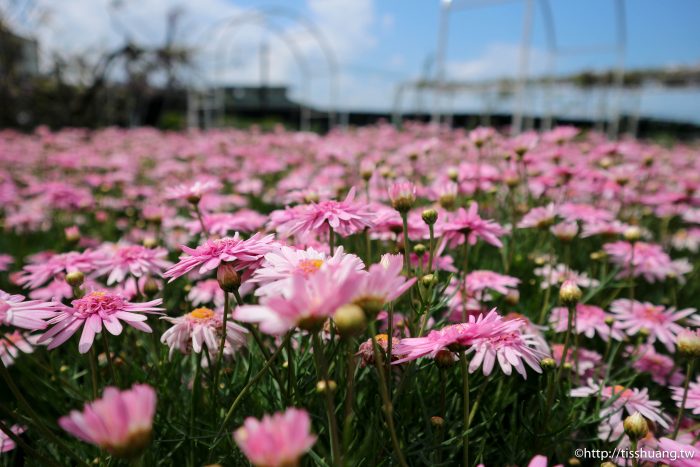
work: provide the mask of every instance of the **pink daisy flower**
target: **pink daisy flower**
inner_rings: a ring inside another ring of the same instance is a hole
[[[626,349],[629,356],[632,360],[632,367],[637,371],[650,374],[653,381],[661,385],[680,385],[683,381],[683,374],[677,368],[672,358],[668,356],[656,352],[653,345],[649,344],[644,344],[636,348],[630,346]]]
[[[354,186],[343,201],[327,200],[299,206],[285,210],[285,216],[281,223],[277,225],[277,230],[286,235],[311,232],[327,233],[330,229],[344,237],[354,234],[374,225],[374,215],[364,204],[354,201],[355,195]]]
[[[12,451],[16,448],[16,443],[4,432],[0,430],[0,453],[4,453]],[[25,427],[16,424],[10,427],[11,432],[18,436],[26,431],[26,427]]]
[[[700,456],[700,448],[693,444],[688,444],[673,440],[669,438],[661,437],[657,445],[657,453],[660,456],[655,456],[646,460],[655,463],[662,463],[674,467],[697,467]]]
[[[597,287],[600,284],[598,280],[590,278],[586,273],[580,273],[569,268],[564,264],[558,264],[554,266],[546,264],[541,267],[533,269],[534,274],[541,278],[540,286],[543,290],[553,286],[559,286],[568,280],[573,281],[577,286],[585,288]]]
[[[36,256],[32,258],[32,263],[27,265],[23,269],[22,274],[18,282],[26,288],[36,289],[59,274],[79,271],[86,274],[94,270],[96,265],[96,261],[102,258],[102,254],[95,251],[87,250],[84,252],[72,252],[57,254]]]
[[[208,308],[198,308],[180,317],[164,317],[160,318],[174,324],[161,337],[161,342],[169,346],[169,355],[170,359],[176,350],[184,354],[189,354],[192,350],[199,354],[205,346],[211,357],[217,355],[221,340],[223,325],[223,311],[214,311]],[[226,328],[226,337],[224,347],[224,355],[231,356],[237,350],[246,343],[248,331],[241,326],[227,319]]]
[[[251,267],[256,267],[260,262],[265,254],[269,252],[274,248],[272,235],[263,236],[258,233],[246,240],[241,239],[237,232],[233,237],[225,237],[220,239],[208,240],[203,244],[195,248],[190,248],[186,246],[181,247],[185,254],[181,255],[178,263],[164,273],[163,277],[170,278],[169,283],[199,266],[198,272],[202,274],[215,269],[223,262],[231,262],[236,270],[241,270]]]
[[[216,180],[198,180],[193,183],[187,184],[181,184],[171,188],[168,188],[165,193],[166,199],[177,200],[184,200],[193,203],[197,203],[205,194],[215,192],[221,188],[221,183]]]
[[[354,254],[346,254],[342,246],[338,247],[332,257],[311,247],[301,250],[286,246],[281,247],[266,254],[260,267],[255,270],[250,282],[260,284],[260,287],[256,290],[255,295],[260,296],[278,295],[284,293],[291,286],[291,276],[300,275],[308,278],[326,265],[331,266],[347,263],[351,263],[356,271],[361,271],[364,267],[362,260]]]
[[[482,293],[486,290],[492,290],[506,296],[512,289],[516,289],[520,281],[518,278],[497,273],[493,271],[485,270],[477,270],[469,273],[466,279],[467,291],[470,296],[475,296]]]
[[[580,346],[575,353],[570,350],[567,354],[566,363],[570,364],[573,368],[577,370],[579,376],[586,378],[590,378],[598,374],[604,368],[603,357],[597,352],[586,349]],[[562,363],[563,349],[564,344],[553,344],[551,347],[552,357],[559,367]]]
[[[672,262],[669,256],[665,253],[660,245],[642,242],[631,243],[623,241],[616,242],[605,244],[603,248],[613,264],[617,265],[620,269],[618,277],[623,278],[627,278],[631,276],[638,277],[644,277],[646,281],[651,283],[663,280],[667,278],[669,274],[674,272]]]
[[[86,353],[92,345],[96,334],[101,332],[103,324],[109,333],[115,336],[121,334],[123,328],[121,321],[141,331],[149,333],[153,330],[145,323],[147,317],[138,313],[157,313],[165,309],[157,307],[162,304],[163,300],[159,299],[141,303],[131,303],[121,296],[112,292],[102,291],[88,293],[84,298],[73,300],[70,307],[64,306],[58,314],[46,323],[54,326],[40,337],[38,342],[47,344],[50,351],[66,342],[82,325],[83,329],[79,344],[79,353]]]
[[[213,235],[225,236],[232,232],[253,232],[261,229],[267,220],[267,217],[255,211],[247,209],[242,209],[232,213],[221,213],[205,214],[203,217],[203,222],[209,233]],[[188,223],[187,226],[190,234],[193,235],[201,233],[201,224],[198,219]]]
[[[14,262],[14,260],[12,256],[4,254],[0,254],[0,272],[3,272],[8,270],[10,265]]]
[[[700,414],[700,375],[694,382],[690,382],[686,401],[685,405],[685,409],[691,410],[694,415]],[[684,387],[680,386],[674,386],[670,388],[672,393],[671,398],[676,402],[676,406],[680,408],[683,399]],[[681,380],[678,385],[682,384],[683,377]]]
[[[393,207],[399,211],[410,209],[415,202],[416,198],[416,187],[414,183],[403,181],[405,182],[398,182],[394,183],[389,187],[388,194]]]
[[[37,300],[31,300],[25,301],[25,297],[18,295],[12,295],[0,290],[0,324],[12,326],[29,330],[39,330],[44,329],[48,326],[45,320],[56,317],[62,304],[54,302],[45,302]]]
[[[299,326],[314,328],[320,325],[328,318],[341,306],[350,302],[355,295],[360,283],[360,277],[352,262],[347,262],[330,267],[324,268],[307,278],[302,275],[292,275],[290,287],[284,295],[279,295],[263,297],[260,305],[244,305],[237,308],[234,312],[234,319],[245,322],[259,323],[261,330],[267,334],[278,335]]]
[[[477,241],[480,237],[486,242],[498,248],[503,247],[499,237],[506,233],[505,229],[495,222],[491,220],[484,220],[478,214],[478,203],[472,202],[468,210],[460,208],[443,223],[438,223],[438,230],[451,247],[463,244],[466,238],[470,245],[475,245]]]
[[[206,304],[213,304],[218,308],[223,307],[225,298],[224,293],[216,279],[209,279],[200,281],[193,285],[186,298],[196,307]]]
[[[543,207],[536,207],[530,210],[521,220],[517,225],[518,228],[545,228],[554,224],[558,211],[554,204],[551,203]]]
[[[358,303],[369,302],[385,304],[395,300],[405,293],[416,281],[416,278],[407,279],[401,273],[403,266],[403,256],[399,254],[395,255],[389,254],[384,254],[379,263],[370,266],[368,271],[359,276],[358,286],[355,294],[353,300]]]
[[[538,362],[548,354],[537,349],[538,341],[535,336],[523,334],[519,331],[498,333],[500,335],[475,340],[467,353],[474,353],[469,365],[469,372],[473,374],[481,365],[484,376],[491,375],[496,360],[505,375],[511,375],[513,367],[525,380],[527,376],[524,362],[538,373],[542,372]]]
[[[666,308],[660,305],[654,305],[648,302],[642,302],[625,299],[617,299],[611,305],[610,310],[615,316],[620,328],[631,336],[635,335],[643,328],[649,331],[649,343],[654,343],[657,339],[666,346],[669,352],[673,352],[677,335],[685,329],[676,322],[695,313],[695,309],[690,308],[676,311],[676,308]]]
[[[168,253],[166,249],[162,248],[150,248],[140,245],[130,245],[119,244],[115,245],[108,245],[98,251],[104,254],[103,258],[99,259],[95,261],[95,275],[100,276],[108,274],[107,285],[123,282],[127,275],[130,274],[134,277],[139,278],[148,275],[160,276],[162,271],[172,266],[172,263],[166,260]]]
[[[406,338],[401,340],[395,350],[397,354],[406,355],[395,363],[400,363],[428,356],[432,358],[440,351],[455,345],[467,348],[474,344],[478,339],[493,338],[517,331],[520,325],[519,320],[505,320],[498,314],[494,308],[486,315],[480,314],[477,318],[472,315],[468,317],[468,322],[450,325],[438,330],[433,330],[426,337]]]
[[[133,458],[139,455],[151,442],[152,425],[155,412],[157,399],[155,390],[151,386],[143,384],[138,384],[127,390],[121,391],[113,386],[105,388],[102,398],[86,404],[82,412],[74,410],[68,415],[60,418],[58,422],[63,429],[72,435],[88,443],[98,446],[116,457],[125,458]]]
[[[629,415],[638,412],[646,418],[661,425],[666,428],[670,426],[667,418],[660,409],[662,402],[650,400],[647,389],[627,388],[620,386],[608,386],[601,388],[599,384],[595,383],[592,379],[588,379],[587,386],[572,389],[569,394],[573,397],[587,397],[596,396],[600,393],[603,401],[612,401],[600,410],[600,418],[609,417],[607,424],[612,427],[616,426],[622,421],[623,415],[623,410]]]
[[[612,327],[605,323],[605,319],[612,316],[599,307],[592,305],[577,303],[576,308],[574,332],[578,334],[582,334],[589,338],[593,338],[596,333],[604,340],[608,341],[611,337],[616,340],[622,340],[624,337],[616,321]],[[569,310],[565,307],[557,307],[552,310],[550,317],[550,323],[555,332],[567,332]]]
[[[316,437],[311,432],[311,422],[308,414],[304,409],[289,408],[283,413],[279,412],[272,415],[266,415],[260,420],[250,417],[246,418],[243,425],[234,432],[233,437],[238,446],[253,465],[261,467],[280,467],[298,465],[300,458],[316,443]]]
[[[25,353],[33,353],[37,340],[37,336],[31,336],[14,330],[13,332],[4,334],[0,339],[0,360],[8,367],[12,365],[18,356],[20,352]]]

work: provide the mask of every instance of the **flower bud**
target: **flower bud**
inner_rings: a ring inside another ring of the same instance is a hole
[[[615,464],[611,462],[607,461],[600,464],[600,467],[617,467],[616,464]]]
[[[337,383],[332,380],[322,380],[317,382],[316,389],[317,393],[322,394],[327,392],[334,393],[337,389]]]
[[[518,290],[509,290],[505,297],[505,300],[508,305],[514,306],[518,304],[520,298],[520,294]]]
[[[340,335],[344,337],[350,337],[358,335],[363,332],[366,327],[366,317],[362,308],[354,304],[348,304],[338,308],[335,313],[333,318],[337,329]]]
[[[201,199],[201,194],[197,193],[189,193],[191,194],[187,195],[186,200],[191,204],[197,206]]]
[[[627,241],[634,242],[638,241],[641,237],[641,230],[639,227],[635,226],[631,226],[625,230],[623,234],[624,237]]]
[[[449,168],[447,172],[448,178],[454,182],[456,182],[457,181],[459,177],[459,173],[457,169],[455,168]]]
[[[438,416],[432,416],[430,420],[432,425],[436,428],[442,428],[444,425],[445,421],[442,417]]]
[[[613,327],[615,323],[615,321],[614,317],[610,316],[609,316],[604,319],[604,323],[609,327]]]
[[[152,237],[145,237],[142,243],[144,247],[151,249],[155,248],[158,244],[158,240],[156,238]]]
[[[422,257],[426,252],[427,251],[425,245],[419,243],[413,246],[413,251],[417,256]]]
[[[561,287],[559,293],[559,297],[562,302],[563,303],[568,306],[574,305],[580,301],[582,297],[582,292],[578,286],[575,282],[569,279],[564,282]]]
[[[639,412],[635,412],[635,413],[629,416],[624,420],[623,424],[624,430],[631,440],[634,441],[644,438],[647,434],[649,430],[648,425],[645,419]]]
[[[65,279],[66,283],[74,288],[79,287],[84,283],[85,278],[84,274],[80,271],[73,271],[66,274]]]
[[[423,286],[428,287],[437,284],[437,279],[436,275],[432,274],[427,274],[423,276],[420,279]]]
[[[567,462],[568,465],[572,467],[576,467],[581,465],[581,463],[579,459],[575,457],[571,457]]]
[[[67,227],[64,231],[66,239],[69,243],[76,243],[80,240],[81,236],[80,237],[80,232],[77,226],[72,226],[71,227]]]
[[[679,333],[677,339],[677,344],[679,353],[694,358],[700,356],[700,334],[696,331],[684,330]]]
[[[238,289],[241,284],[241,280],[239,274],[235,270],[233,266],[229,263],[221,263],[217,269],[217,279],[219,286],[223,291],[228,292],[233,292]]]
[[[604,251],[596,251],[591,253],[589,257],[593,261],[601,261],[605,260],[607,255]]]
[[[540,362],[540,367],[541,365],[542,369],[547,370],[552,369],[556,367],[556,362],[553,358],[547,357],[543,358]]]
[[[456,201],[456,197],[454,193],[445,193],[439,196],[438,202],[442,208],[447,210],[451,210],[455,207]]]
[[[150,298],[156,295],[160,290],[160,285],[157,280],[150,276],[145,282],[143,286],[143,290],[144,294]]]
[[[434,358],[434,360],[437,366],[444,369],[452,367],[456,362],[454,354],[450,351],[444,349],[439,351],[438,351]]]
[[[434,225],[436,222],[438,218],[438,214],[436,210],[434,209],[425,209],[422,213],[422,218],[424,222],[428,225]]]

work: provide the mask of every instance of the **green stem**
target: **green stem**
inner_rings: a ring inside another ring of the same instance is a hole
[[[241,390],[238,395],[229,408],[215,438],[217,440],[211,448],[213,450],[220,440],[221,436],[225,429],[235,410],[248,392],[264,375],[266,373],[282,350],[290,339],[292,335],[290,331],[285,337],[283,342],[267,360],[261,369],[255,375]]]
[[[195,368],[192,390],[190,405],[189,430],[189,437],[191,442],[190,453],[190,465],[195,466],[195,457],[196,440],[194,435],[195,427],[195,418],[197,401],[198,389],[200,383],[201,359],[201,354],[193,353]]]
[[[222,333],[217,358],[217,362],[214,371],[214,385],[213,390],[217,392],[221,373],[223,369],[223,359],[227,333],[227,323],[228,315],[231,313],[229,292],[224,291],[224,306],[222,328]]]
[[[199,203],[194,203],[193,206],[201,228],[204,235],[208,238],[210,234],[204,223],[200,208],[199,207]]]
[[[462,376],[463,395],[463,433],[462,437],[463,451],[463,467],[469,467],[469,430],[470,412],[469,377],[467,360],[465,350],[460,350],[460,364]]]
[[[434,228],[433,224],[428,224],[429,230],[429,256],[428,273],[432,273],[433,269],[434,251]]]
[[[410,277],[411,273],[410,260],[410,245],[408,235],[408,212],[401,212],[402,221],[403,225],[403,232],[404,254],[404,271],[406,276]]]
[[[691,357],[688,361],[684,385],[683,397],[680,405],[674,429],[673,434],[670,438],[675,440],[679,432],[681,423],[682,420],[688,393],[690,379],[693,371],[694,363],[694,358]]]
[[[97,370],[97,359],[96,352],[93,345],[90,349],[88,356],[89,363],[90,367],[92,386],[92,392],[93,400],[98,398],[98,393]]]
[[[343,435],[343,451],[347,452],[351,440],[352,424],[354,416],[353,410],[354,398],[354,390],[355,358],[355,339],[351,338],[347,340],[347,360],[346,379],[347,389],[344,404],[344,419],[342,435]]]
[[[107,334],[104,329],[101,334],[102,334],[102,338],[104,346],[106,358],[111,377],[114,384],[118,387],[120,387],[120,381],[118,377],[118,373],[115,370],[109,346]]]
[[[386,381],[384,370],[385,370],[383,362],[382,353],[376,341],[376,327],[373,321],[369,325],[372,338],[373,351],[380,384],[380,392],[383,402],[383,407],[387,424],[395,453],[398,459],[399,464],[403,467],[408,467],[401,450],[393,419],[393,408]]]
[[[631,451],[632,453],[636,453],[638,446],[638,441],[637,439],[633,439],[632,441],[631,439]],[[632,467],[638,467],[639,463],[639,461],[635,454],[633,454],[632,459]]]
[[[342,458],[340,450],[339,436],[332,391],[330,387],[330,381],[328,375],[328,371],[324,355],[319,331],[313,334],[313,352],[316,359],[317,368],[321,381],[325,383],[324,392],[326,409],[329,426],[329,431],[331,446],[331,451],[332,461],[335,466],[342,466]]]
[[[330,256],[333,256],[335,251],[335,233],[332,227],[330,225],[328,226],[329,230],[329,242]]]

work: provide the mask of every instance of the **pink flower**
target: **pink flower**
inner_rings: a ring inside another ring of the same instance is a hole
[[[690,382],[687,397],[685,405],[685,409],[692,409],[692,413],[696,415],[700,414],[700,377],[698,377],[695,382]],[[670,388],[672,393],[671,398],[676,402],[676,406],[680,408],[683,399],[684,387],[680,386],[675,386]]]
[[[483,292],[488,289],[495,291],[503,295],[507,295],[511,289],[516,289],[521,280],[514,277],[500,274],[493,271],[485,270],[477,270],[469,273],[466,279],[467,291],[470,296],[475,296]]]
[[[471,346],[479,339],[491,338],[517,331],[520,325],[520,320],[505,320],[498,314],[494,308],[486,315],[480,314],[477,319],[473,315],[468,317],[468,322],[447,326],[439,330],[433,330],[426,337],[408,338],[402,339],[394,351],[398,354],[406,356],[395,363],[418,359],[427,355],[433,358],[440,351],[456,345],[462,347],[467,348]]]
[[[224,293],[216,279],[209,279],[200,281],[193,285],[186,298],[196,307],[205,304],[213,304],[217,307],[223,307],[225,298]]]
[[[49,351],[65,343],[82,325],[83,329],[79,344],[79,353],[86,353],[92,345],[96,334],[101,332],[103,324],[107,331],[115,336],[121,334],[123,327],[120,320],[141,331],[149,333],[153,330],[145,323],[147,317],[137,313],[156,313],[165,309],[156,307],[162,304],[163,300],[159,299],[141,303],[133,303],[129,302],[121,296],[111,292],[100,291],[90,293],[82,298],[73,300],[70,307],[64,306],[58,315],[47,322],[54,327],[40,336],[39,343],[48,343]]]
[[[27,353],[33,353],[37,340],[37,336],[32,336],[15,331],[11,333],[7,333],[0,338],[0,358],[7,368],[14,363],[20,352]]]
[[[193,249],[186,246],[181,247],[185,254],[181,255],[178,263],[163,274],[163,277],[170,278],[169,283],[198,267],[200,274],[216,269],[223,262],[231,262],[236,270],[241,270],[251,267],[256,267],[260,262],[265,254],[273,250],[273,235],[263,236],[258,233],[246,240],[241,239],[237,232],[233,237],[225,237],[220,239],[208,240],[203,244]]]
[[[673,352],[677,335],[685,329],[676,322],[691,315],[697,310],[691,308],[676,311],[675,308],[666,308],[660,305],[654,305],[648,302],[642,302],[625,299],[617,299],[611,305],[610,310],[615,316],[620,328],[631,336],[635,335],[643,328],[649,331],[649,343],[654,343],[657,339],[666,346],[669,352]]]
[[[548,460],[546,456],[540,455],[536,455],[529,462],[527,467],[547,467],[548,465]],[[552,467],[563,467],[563,464],[557,464]]]
[[[33,257],[32,262],[24,267],[19,283],[25,287],[33,289],[39,287],[58,274],[79,271],[86,274],[94,270],[96,261],[102,257],[101,253],[89,250],[83,252],[71,252],[59,254],[42,255]]]
[[[517,225],[518,228],[545,228],[554,224],[556,217],[558,213],[557,209],[553,203],[551,203],[543,207],[536,207],[530,210]]]
[[[289,408],[283,413],[279,412],[272,415],[266,415],[260,420],[250,417],[246,418],[242,427],[236,430],[233,435],[235,442],[253,465],[261,467],[281,467],[297,465],[303,454],[310,450],[316,441],[316,437],[310,431],[310,417],[304,409]]]
[[[416,185],[410,182],[396,182],[391,185],[388,192],[392,205],[397,211],[407,211],[414,205],[416,198]]]
[[[367,272],[359,276],[359,283],[353,301],[360,303],[367,302],[378,303],[382,305],[395,300],[402,295],[416,282],[416,278],[407,279],[400,274],[403,266],[403,259],[402,255],[384,254],[381,258],[380,263],[371,265]]]
[[[612,327],[605,322],[606,318],[613,317],[598,306],[577,303],[576,309],[574,333],[582,334],[589,338],[593,338],[596,333],[604,340],[608,341],[610,337],[616,340],[623,340],[623,335],[620,331],[618,323],[614,323]],[[565,307],[557,307],[552,310],[550,317],[550,322],[555,332],[566,332],[568,324],[568,309]]]
[[[354,186],[343,201],[327,200],[299,206],[285,210],[285,217],[277,227],[278,232],[288,235],[293,235],[299,233],[316,232],[327,233],[330,229],[344,237],[354,234],[374,225],[374,214],[362,204],[354,201],[355,193]]]
[[[535,336],[524,334],[517,330],[509,332],[502,332],[495,336],[475,340],[467,353],[474,353],[469,365],[469,372],[472,373],[482,366],[483,375],[487,376],[491,374],[495,362],[498,361],[502,371],[507,375],[511,375],[513,367],[525,380],[527,376],[524,362],[538,373],[542,372],[538,362],[548,354],[536,348],[538,343]]]
[[[58,422],[63,429],[79,439],[97,446],[115,456],[122,458],[132,458],[137,456],[150,444],[151,438],[153,418],[155,413],[157,399],[155,390],[150,385],[136,384],[131,389],[122,391],[113,387],[106,387],[103,393],[103,397],[85,405],[82,412],[74,410],[68,415],[60,418]]]
[[[580,347],[575,352],[570,350],[567,354],[566,363],[569,363],[578,373],[581,377],[589,378],[599,373],[603,364],[603,357],[599,353]],[[558,366],[562,364],[563,348],[564,344],[554,344],[551,346],[552,356]]]
[[[199,180],[189,184],[181,184],[166,190],[166,198],[175,200],[176,199],[184,200],[195,203],[199,202],[203,195],[209,193],[219,190],[221,187],[221,183],[215,180]]]
[[[683,374],[677,368],[672,358],[656,352],[653,345],[649,344],[644,344],[636,348],[629,346],[627,349],[628,354],[632,360],[632,367],[639,372],[649,373],[653,381],[661,385],[669,385],[667,384],[677,385],[681,384],[683,380]]]
[[[226,236],[230,232],[253,232],[261,228],[267,220],[267,217],[255,211],[247,209],[242,209],[232,213],[219,213],[207,214],[203,216],[203,222],[210,234],[215,235]],[[188,231],[192,235],[201,233],[201,224],[198,219],[187,223]]]
[[[12,295],[0,290],[0,324],[8,325],[30,330],[41,330],[47,327],[45,320],[56,317],[61,306],[61,303],[33,300],[25,301],[25,297],[18,295]]]
[[[146,275],[151,275],[160,276],[163,270],[172,266],[172,263],[166,260],[168,252],[163,248],[148,248],[141,245],[128,245],[119,244],[106,246],[99,251],[105,255],[104,257],[95,261],[96,276],[101,276],[108,273],[107,284],[121,283],[129,273],[134,277],[139,278]]]
[[[499,248],[503,246],[499,238],[506,233],[505,229],[492,220],[484,220],[478,214],[478,203],[472,202],[468,211],[462,208],[460,208],[443,223],[438,223],[439,231],[452,248],[465,242],[465,236],[470,245],[475,245],[479,237],[486,242]]]
[[[0,430],[0,453],[5,453],[14,450],[16,447],[16,443],[4,432]],[[11,432],[18,436],[25,432],[26,428],[22,426],[16,424],[10,427]]]
[[[669,427],[668,418],[661,412],[661,402],[650,400],[647,389],[627,388],[620,386],[607,386],[602,388],[590,378],[587,386],[572,389],[570,393],[571,397],[585,397],[596,396],[600,393],[604,401],[612,401],[609,405],[603,407],[600,412],[601,418],[609,417],[607,424],[612,427],[616,426],[622,421],[623,415],[621,408],[631,415],[637,411],[647,419],[657,423],[666,428]]]
[[[240,321],[258,323],[263,332],[274,335],[279,335],[298,326],[313,328],[320,326],[327,319],[341,306],[350,302],[354,296],[360,284],[359,275],[351,261],[322,269],[307,278],[302,275],[292,275],[289,289],[282,295],[267,296],[262,299],[260,305],[244,305],[237,308],[234,313],[234,318]]]
[[[554,266],[546,264],[541,267],[534,269],[534,274],[542,279],[540,286],[543,289],[553,286],[559,286],[567,280],[573,281],[577,286],[585,288],[596,287],[599,285],[599,281],[595,279],[591,279],[586,273],[580,273],[569,268],[564,264],[558,264]]]
[[[10,268],[9,267],[14,261],[13,257],[9,255],[4,254],[0,254],[0,272],[6,271]]]
[[[260,284],[260,287],[256,290],[255,295],[259,296],[278,295],[284,293],[291,286],[291,279],[293,275],[298,275],[309,277],[322,268],[343,263],[352,263],[355,270],[360,272],[364,267],[362,260],[354,254],[346,254],[342,246],[338,247],[332,257],[311,247],[304,250],[300,250],[286,246],[281,247],[266,254],[261,265],[251,277],[250,282]]]
[[[648,459],[650,462],[667,464],[671,467],[697,467],[700,456],[700,450],[696,445],[679,442],[665,437],[659,439],[657,447],[657,456]]]
[[[671,274],[675,274],[672,262],[669,256],[665,253],[660,245],[642,242],[636,242],[632,243],[621,241],[605,244],[603,248],[613,264],[621,268],[618,277],[622,278],[635,277],[644,277],[647,282],[654,282],[664,280]]]
[[[183,354],[189,354],[193,349],[195,353],[201,353],[204,346],[211,356],[216,356],[220,347],[223,324],[223,311],[214,311],[208,308],[198,308],[180,317],[162,317],[162,319],[174,324],[161,337],[161,342],[168,345],[170,349],[169,353],[170,359],[176,349]],[[248,331],[228,318],[226,325],[226,337],[224,347],[224,354],[229,356],[246,343]]]

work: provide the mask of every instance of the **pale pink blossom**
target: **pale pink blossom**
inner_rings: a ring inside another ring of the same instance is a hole
[[[7,325],[29,330],[38,330],[45,329],[48,325],[46,321],[57,316],[62,305],[56,302],[46,302],[38,300],[31,300],[25,301],[25,297],[21,295],[12,295],[0,290],[0,324]]]

